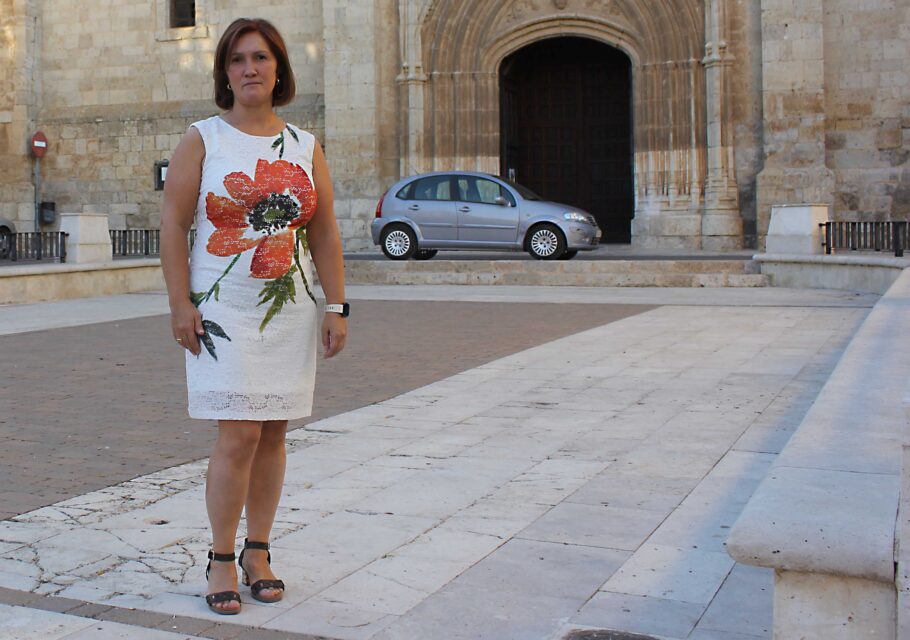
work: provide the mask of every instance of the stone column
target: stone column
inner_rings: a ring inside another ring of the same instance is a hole
[[[38,17],[40,13],[37,0],[0,0],[0,217],[12,221],[18,231],[33,231],[35,222],[34,187],[32,181],[32,169],[34,162],[29,153],[29,142],[34,126],[34,116],[38,105],[37,84],[40,44]]]
[[[423,69],[420,30],[420,3],[415,0],[399,0],[400,47],[401,53],[401,69],[396,81],[400,86],[401,104],[405,114],[401,128],[401,151],[400,172],[402,176],[423,172],[427,170],[423,152],[425,90],[427,79]]]
[[[768,230],[771,207],[776,204],[833,203],[834,174],[825,164],[826,107],[825,102],[823,20],[823,0],[762,0],[762,67],[764,167],[757,177],[757,231],[761,248]]]
[[[735,170],[732,108],[730,90],[730,74],[734,59],[727,46],[727,0],[706,0],[706,54],[703,62],[706,72],[707,139],[707,175],[705,189],[705,212],[701,222],[702,249],[718,251],[740,249],[742,245],[742,220],[739,208]]]

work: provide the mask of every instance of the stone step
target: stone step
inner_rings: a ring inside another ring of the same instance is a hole
[[[370,260],[348,260],[345,266],[346,282],[353,284],[471,284],[596,286],[613,287],[760,287],[769,285],[767,278],[758,273],[757,265],[749,260],[595,260],[568,262],[541,262],[524,260],[406,261]]]

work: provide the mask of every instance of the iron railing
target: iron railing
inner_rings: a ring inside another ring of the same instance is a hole
[[[831,254],[833,250],[846,249],[853,251],[881,251],[894,252],[895,257],[902,257],[904,251],[908,246],[908,221],[829,222],[819,224],[823,236],[822,245],[825,249],[825,254]]]
[[[113,258],[155,256],[160,255],[160,231],[149,229],[131,229],[127,230],[110,230],[110,235]]]
[[[113,259],[151,256],[160,256],[160,230],[154,229],[133,229],[129,230],[110,230]],[[188,237],[189,248],[192,249],[195,240],[196,230],[191,228]]]
[[[55,232],[28,232],[0,234],[0,260],[13,262],[26,261],[53,261],[66,262],[66,241],[67,233],[57,231]]]

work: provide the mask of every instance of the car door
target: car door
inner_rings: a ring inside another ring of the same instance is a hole
[[[427,240],[457,240],[457,219],[455,202],[452,197],[452,183],[450,175],[435,175],[421,178],[409,184],[399,195],[403,202],[402,214],[413,220],[417,225],[423,238]]]
[[[514,244],[516,240],[519,215],[515,200],[511,194],[496,181],[478,176],[455,176],[457,200],[458,239],[462,241],[483,243]]]

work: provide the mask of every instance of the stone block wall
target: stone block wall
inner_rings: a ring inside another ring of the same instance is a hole
[[[398,139],[398,93],[395,79],[398,69],[397,3],[393,0],[353,3],[343,0],[323,0],[325,20],[325,83],[327,156],[335,188],[335,209],[346,250],[366,249],[372,245],[369,228],[379,197],[397,178],[399,160]]]
[[[32,230],[34,222],[34,191],[31,177],[33,164],[28,151],[28,144],[33,128],[32,120],[36,106],[37,94],[34,80],[36,73],[36,43],[41,34],[36,18],[39,10],[37,0],[0,0],[0,219],[10,220],[18,230]]]
[[[109,213],[111,229],[140,228],[159,228],[161,192],[155,190],[154,167],[156,161],[167,160],[191,122],[218,114],[218,109],[210,100],[183,103],[179,105],[162,104],[154,108],[141,109],[139,105],[46,110],[41,126],[52,142],[44,164],[43,199],[57,202],[57,212],[105,211]],[[298,94],[294,105],[279,111],[283,117],[322,138],[324,134],[322,96]]]
[[[890,0],[865,0],[859,3],[846,0],[826,0],[824,30],[827,128],[826,137],[826,163],[834,172],[836,182],[834,197],[835,218],[843,220],[866,220],[907,219],[910,215],[910,72],[910,4]]]
[[[711,162],[736,168],[720,177],[737,181],[729,209],[741,212],[745,244],[762,243],[773,204],[818,202],[833,204],[833,219],[908,219],[910,213],[910,73],[904,69],[910,50],[910,7],[905,0],[677,0],[692,23],[641,18],[667,6],[642,0],[486,3],[479,0],[448,0],[431,5],[430,0],[347,2],[341,0],[197,1],[197,27],[170,29],[168,21],[169,0],[0,0],[0,215],[24,230],[33,228],[34,196],[28,138],[37,128],[46,131],[51,145],[42,167],[42,199],[57,202],[59,211],[109,211],[112,228],[157,226],[160,193],[154,191],[153,163],[167,158],[190,122],[218,112],[211,100],[211,63],[219,34],[238,15],[259,15],[274,21],[285,34],[298,80],[298,100],[281,114],[323,140],[336,185],[337,214],[349,249],[369,248],[368,226],[378,197],[401,173],[450,165],[497,170],[498,99],[492,81],[499,49],[566,32],[622,44],[632,51],[653,51],[637,63],[639,130],[650,131],[648,116],[668,137],[636,136],[637,240],[641,245],[699,247],[707,236],[724,233],[706,221],[712,195]],[[723,128],[715,146],[724,156],[704,158],[705,128],[720,112]],[[704,88],[709,50],[723,58],[723,80]],[[443,141],[458,132],[461,148],[474,150],[470,163],[445,152]],[[444,96],[447,74],[467,84],[456,106]],[[704,98],[710,89],[730,100],[705,117]],[[701,23],[712,15],[724,16],[724,27],[708,38]],[[429,65],[439,55],[452,57],[452,65]],[[677,58],[673,74],[664,78],[664,63]],[[499,17],[478,21],[476,8]],[[679,45],[668,53],[659,48],[671,40]],[[647,101],[664,95],[662,106]]]
[[[197,0],[197,27],[169,29],[167,0],[94,0],[88,8],[83,0],[57,0],[45,3],[22,0],[0,0],[0,39],[12,37],[16,42],[0,48],[0,142],[0,206],[0,216],[12,219],[23,230],[32,230],[32,161],[27,154],[27,140],[33,130],[42,129],[51,141],[42,168],[41,200],[57,202],[57,212],[108,211],[111,228],[157,228],[161,193],[154,190],[154,162],[168,158],[190,122],[219,113],[212,99],[211,66],[217,41],[226,26],[238,16],[255,16],[272,20],[285,36],[299,89],[294,103],[280,111],[282,116],[324,140],[322,0],[263,5],[249,0],[231,2],[230,9],[213,0]],[[3,56],[14,58],[8,65]]]

